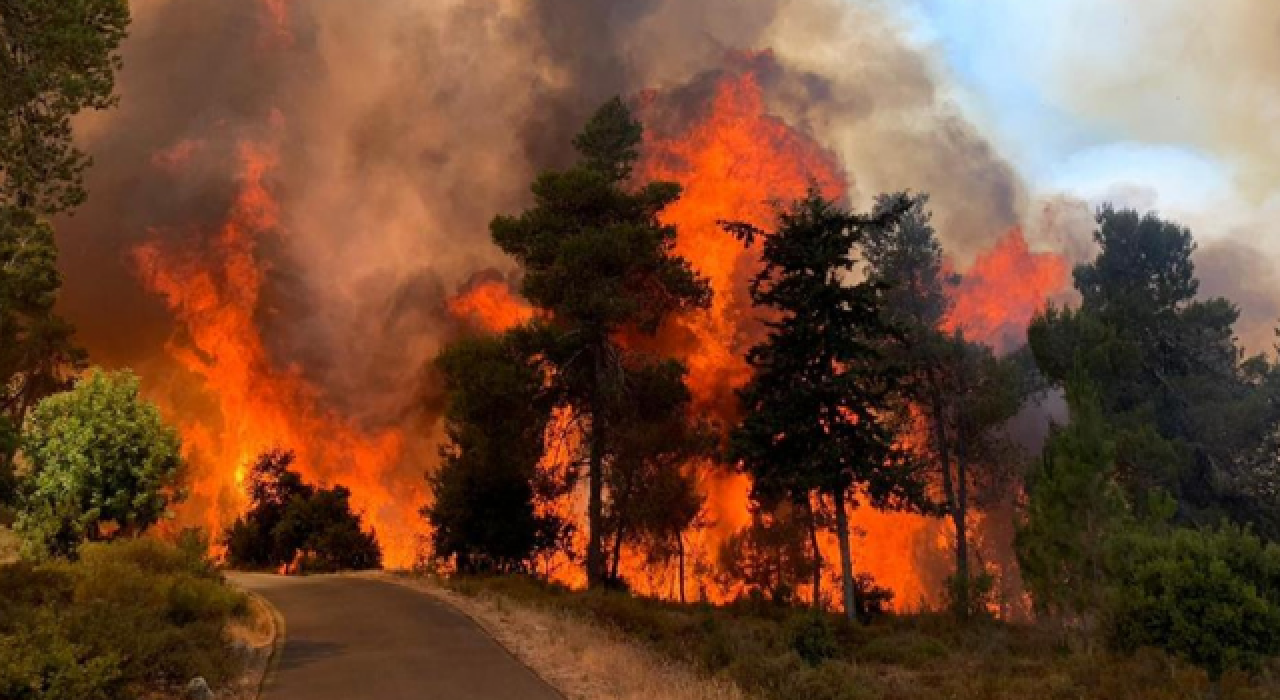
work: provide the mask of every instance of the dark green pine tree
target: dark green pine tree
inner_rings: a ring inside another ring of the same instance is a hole
[[[1078,372],[1067,385],[1067,397],[1070,407],[1070,423],[1055,429],[1048,442],[1039,466],[1028,476],[1025,518],[1016,531],[1016,548],[1022,576],[1038,609],[1090,631],[1102,603],[1106,583],[1104,565],[1105,546],[1124,524],[1126,508],[1122,492],[1116,481],[1116,447],[1101,410],[1098,394]]]
[[[1201,298],[1193,260],[1196,245],[1189,229],[1153,215],[1105,207],[1099,210],[1094,238],[1100,249],[1095,259],[1074,269],[1074,281],[1082,299],[1078,309],[1050,309],[1035,319],[1029,329],[1030,344],[1042,373],[1061,387],[1077,368],[1097,391],[1104,418],[1115,432],[1118,477],[1130,494],[1133,505],[1141,510],[1150,491],[1163,491],[1178,500],[1177,522],[1204,526],[1225,517],[1253,527],[1270,538],[1280,538],[1280,496],[1267,492],[1266,479],[1259,480],[1256,457],[1267,452],[1280,420],[1275,367],[1263,356],[1244,361],[1233,331],[1239,310],[1225,298]],[[1271,452],[1267,469],[1274,473],[1274,456]]]
[[[444,425],[449,442],[441,449],[442,465],[427,477],[433,500],[421,513],[431,522],[433,555],[464,573],[507,573],[531,570],[535,555],[559,542],[565,526],[559,518],[538,513],[540,492],[539,463],[543,455],[545,434],[551,419],[552,397],[545,387],[544,367],[522,347],[528,334],[521,328],[500,336],[464,338],[448,346],[435,362],[448,394]]]
[[[768,234],[747,223],[725,223],[726,229],[749,246],[761,238],[763,267],[749,285],[752,301],[768,315],[769,338],[749,351],[747,358],[755,373],[751,382],[739,392],[745,416],[730,438],[730,458],[752,477],[755,498],[770,501],[784,494],[797,504],[828,497],[835,509],[846,614],[853,618],[858,608],[847,511],[865,496],[875,508],[917,509],[928,505],[921,476],[897,446],[892,421],[886,420],[901,376],[879,353],[893,329],[883,320],[883,287],[867,281],[853,283],[860,265],[855,253],[873,229],[890,225],[903,209],[883,210],[873,217],[849,213],[813,192],[780,213],[777,231]]]
[[[605,471],[610,446],[608,418],[617,402],[625,401],[624,351],[615,340],[620,332],[652,334],[669,314],[707,307],[710,302],[711,288],[675,250],[676,229],[661,222],[659,214],[680,196],[679,185],[659,181],[638,186],[630,181],[642,138],[642,129],[621,99],[614,98],[597,111],[573,143],[581,157],[576,167],[540,174],[532,184],[533,206],[518,216],[499,216],[490,224],[494,242],[523,266],[522,295],[537,307],[550,313],[545,336],[551,339],[543,354],[555,367],[551,375],[566,405],[572,408],[584,427],[589,480],[587,573],[589,585],[599,585],[607,579],[603,537]]]

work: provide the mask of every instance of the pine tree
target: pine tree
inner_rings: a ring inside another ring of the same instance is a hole
[[[870,282],[850,282],[860,265],[855,252],[871,230],[888,225],[902,210],[884,211],[875,216],[853,215],[813,192],[779,213],[778,230],[768,234],[747,223],[728,223],[725,228],[748,245],[762,240],[762,268],[749,285],[753,303],[768,314],[769,337],[747,353],[755,376],[739,393],[745,416],[731,436],[730,458],[753,477],[755,494],[761,501],[783,493],[795,503],[806,503],[812,495],[830,499],[835,511],[846,615],[853,617],[858,608],[847,512],[865,496],[875,508],[921,508],[926,502],[922,481],[900,448],[888,415],[901,376],[879,353],[892,329],[883,320],[883,287]]]
[[[1089,633],[1103,601],[1106,582],[1105,558],[1107,542],[1124,522],[1126,507],[1116,479],[1115,443],[1103,417],[1096,391],[1078,375],[1067,390],[1071,421],[1065,426],[1054,430],[1038,469],[1029,479],[1025,519],[1016,533],[1016,548],[1022,575],[1037,608],[1080,626]]]
[[[619,98],[606,103],[589,121],[574,142],[581,159],[573,169],[542,173],[531,186],[535,204],[517,217],[499,216],[490,224],[494,242],[523,266],[521,294],[548,315],[545,355],[555,367],[551,375],[565,403],[583,424],[588,466],[588,546],[586,565],[589,585],[599,585],[608,579],[603,542],[604,495],[610,447],[610,414],[616,404],[625,401],[624,352],[615,339],[623,330],[650,336],[670,314],[709,306],[711,290],[708,282],[696,274],[689,262],[674,253],[676,229],[661,222],[660,213],[681,195],[678,184],[657,181],[633,188],[630,182],[642,137],[642,128]]]
[[[942,509],[953,525],[955,566],[951,582],[956,613],[966,617],[975,607],[970,569],[969,512],[975,502],[996,500],[1007,491],[1015,449],[1001,429],[1017,412],[1024,397],[1015,362],[997,358],[989,347],[966,340],[962,332],[947,329],[952,303],[947,290],[961,279],[947,273],[942,249],[932,225],[927,196],[902,194],[879,196],[876,209],[888,212],[904,207],[903,215],[887,227],[873,229],[865,246],[869,280],[885,287],[884,319],[897,331],[889,337],[889,351],[905,372],[901,386],[903,421],[919,414],[927,426],[929,442],[921,451],[928,462],[928,474],[942,495]]]

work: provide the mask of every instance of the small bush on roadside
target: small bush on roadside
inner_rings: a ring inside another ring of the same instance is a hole
[[[191,540],[182,548],[145,538],[82,546],[79,561],[20,562],[0,567],[0,698],[7,700],[116,699],[134,697],[140,689],[179,686],[198,674],[216,685],[238,672],[238,662],[225,643],[224,632],[231,619],[247,614],[248,598],[228,586]]]
[[[97,654],[88,648],[70,641],[52,611],[44,611],[40,614],[24,616],[24,622],[10,635],[0,636],[0,696],[6,700],[113,700],[121,695],[124,686],[120,655],[113,653]]]

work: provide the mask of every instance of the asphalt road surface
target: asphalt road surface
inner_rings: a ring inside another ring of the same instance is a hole
[[[268,599],[285,618],[285,643],[278,663],[267,681],[262,700],[560,700],[564,699],[460,612],[427,594],[393,583],[363,578],[334,576],[286,577],[258,574],[231,574],[230,579]]]

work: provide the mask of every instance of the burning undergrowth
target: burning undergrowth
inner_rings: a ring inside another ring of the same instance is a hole
[[[697,12],[682,2],[571,2],[551,11],[537,3],[398,0],[367,6],[331,0],[305,4],[276,0],[147,0],[137,3],[119,113],[82,125],[100,164],[90,181],[93,201],[63,228],[67,310],[98,363],[135,366],[183,434],[192,464],[192,494],[180,520],[221,527],[244,507],[238,479],[256,453],[277,445],[295,449],[307,477],[351,487],[354,503],[377,529],[391,567],[412,563],[425,487],[421,476],[438,460],[440,398],[427,368],[440,347],[466,328],[496,330],[530,318],[533,311],[511,292],[510,265],[488,242],[488,218],[520,207],[533,172],[565,163],[570,135],[588,111],[611,94],[629,95],[648,128],[641,177],[679,181],[686,194],[665,216],[680,228],[678,250],[710,279],[716,293],[710,312],[680,319],[661,332],[656,348],[685,360],[698,409],[725,423],[734,420],[734,391],[749,377],[742,353],[761,336],[744,288],[759,259],[720,230],[719,218],[770,224],[773,202],[800,196],[810,186],[857,203],[884,189],[913,188],[933,193],[941,235],[968,276],[957,292],[955,324],[1003,350],[1017,343],[1033,310],[1067,285],[1065,261],[1033,250],[1016,228],[1023,204],[1017,176],[940,97],[923,59],[900,40],[882,9],[822,0],[793,5],[762,1],[745,10],[725,0]],[[938,521],[861,510],[859,566],[896,591],[903,606],[936,599],[946,567],[946,533]],[[718,543],[749,520],[745,479],[709,466],[702,480],[711,512],[696,554],[708,568]],[[669,592],[670,572],[630,572],[642,589]]]

